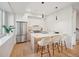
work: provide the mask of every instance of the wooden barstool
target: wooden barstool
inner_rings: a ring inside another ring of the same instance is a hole
[[[37,52],[39,52],[40,50],[41,56],[42,58],[43,54],[48,53],[50,57],[49,45],[50,41],[50,38],[48,37],[42,37],[40,41],[39,40],[37,44],[38,44]],[[47,49],[46,53],[45,51],[44,53],[46,47]]]
[[[67,48],[66,44],[68,44],[66,42],[67,36],[68,35],[64,34],[63,33],[62,38],[60,41],[61,45],[60,43],[61,47],[61,52],[63,52],[63,48],[64,46],[67,51]]]
[[[60,48],[59,50],[60,45],[60,41],[61,37],[60,35],[56,35],[51,37],[51,41],[53,52],[53,56],[54,54],[54,52],[56,45],[59,53],[60,53]]]

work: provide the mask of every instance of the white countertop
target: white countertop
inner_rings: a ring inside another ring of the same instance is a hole
[[[38,36],[42,37],[49,36],[59,35],[63,35],[62,34],[58,34],[50,33],[44,33],[46,34],[42,33],[31,33],[31,34],[33,37]]]
[[[13,36],[13,33],[11,33],[4,36],[5,37],[0,38],[0,47],[11,37]]]

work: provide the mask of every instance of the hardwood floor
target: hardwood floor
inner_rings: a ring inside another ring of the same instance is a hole
[[[33,53],[33,51],[32,51],[30,42],[24,42],[26,43],[16,44],[12,52],[11,57],[40,57],[41,56],[40,53],[36,54],[38,53]],[[56,51],[55,49],[55,55],[53,56],[52,51],[52,49],[50,47],[51,57],[54,57],[78,57],[79,55],[79,44],[77,44],[74,49],[69,49],[65,50],[65,48],[62,53],[58,53],[57,49]],[[45,53],[44,57],[48,57],[50,55],[46,54]]]

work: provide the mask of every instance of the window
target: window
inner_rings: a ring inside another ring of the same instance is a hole
[[[6,21],[8,21],[6,17],[6,11],[3,11],[2,18],[2,26],[4,25],[8,25],[6,23]],[[2,34],[5,34],[5,31],[3,27],[2,30]]]
[[[10,26],[10,25],[12,26],[16,25],[13,23],[15,23],[14,18],[15,20],[14,14],[3,10],[1,8],[0,11],[0,38],[6,34],[4,29],[3,26],[3,25]]]
[[[0,10],[0,34],[2,34],[2,10]]]
[[[8,27],[8,12],[4,11],[0,9],[0,36],[1,36],[5,34],[5,29],[4,31],[3,25],[7,25]]]

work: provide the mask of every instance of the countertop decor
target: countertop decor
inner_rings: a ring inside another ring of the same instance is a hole
[[[9,25],[11,26],[9,26],[3,25],[3,29],[4,28],[6,33],[14,32],[13,31],[14,28],[15,30],[14,26]]]

